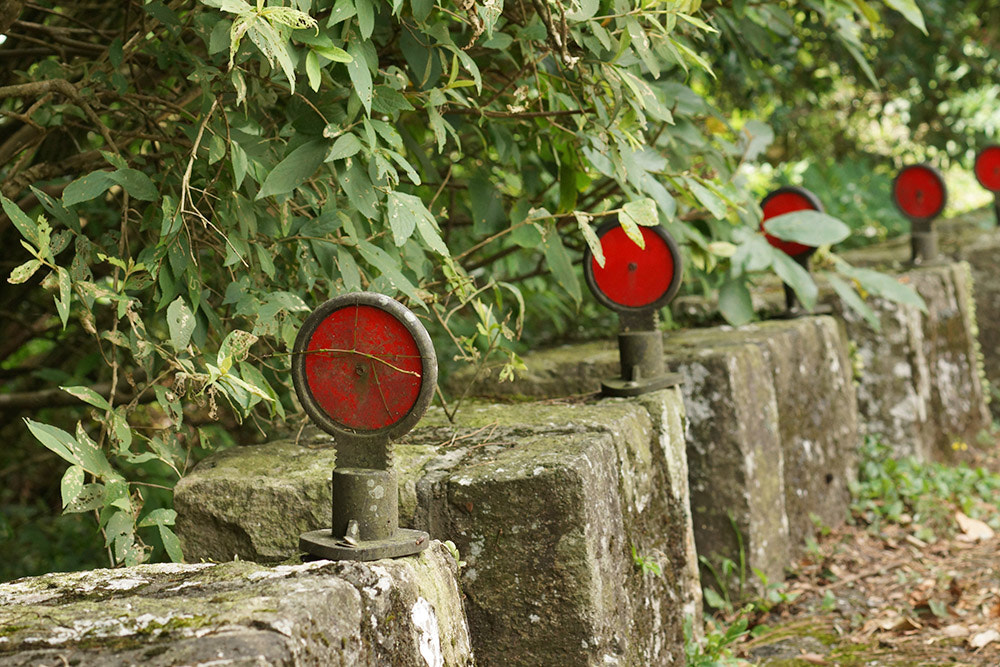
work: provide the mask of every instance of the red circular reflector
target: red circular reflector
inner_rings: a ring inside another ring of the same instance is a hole
[[[423,364],[416,340],[410,330],[392,314],[382,309],[367,305],[348,305],[331,312],[319,323],[305,347],[305,379],[307,387],[316,405],[336,423],[355,430],[372,431],[392,426],[407,416],[416,404],[422,387]]]
[[[814,194],[803,188],[790,186],[777,189],[766,196],[761,205],[763,216],[760,229],[765,231],[764,222],[772,218],[796,211],[807,210],[814,210],[821,211],[822,207]],[[768,242],[774,247],[793,257],[801,255],[816,249],[810,246],[777,238],[765,232],[765,236]]]
[[[944,182],[937,170],[927,164],[906,166],[896,177],[893,187],[893,193],[896,204],[901,211],[910,218],[918,220],[929,220],[939,215],[944,208],[946,200],[946,190]]]
[[[596,289],[615,306],[634,308],[650,307],[668,295],[675,283],[675,273],[679,264],[675,259],[675,253],[665,238],[649,227],[639,227],[646,247],[641,248],[629,238],[620,225],[616,224],[599,237],[606,264],[602,268],[594,257],[590,256],[590,269]]]
[[[976,178],[983,187],[995,193],[1000,192],[1000,146],[988,146],[980,151],[977,156],[974,167]]]

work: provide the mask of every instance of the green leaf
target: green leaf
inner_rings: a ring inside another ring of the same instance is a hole
[[[40,261],[36,259],[32,259],[12,270],[7,282],[14,284],[21,284],[29,280],[42,265]]]
[[[177,515],[176,510],[165,508],[159,508],[151,511],[144,516],[138,523],[138,527],[150,527],[158,525],[174,525]]]
[[[64,330],[68,323],[68,318],[70,310],[72,293],[71,288],[71,279],[68,271],[62,267],[57,267],[58,276],[59,296],[54,299],[62,324]]]
[[[339,175],[339,181],[347,196],[350,204],[368,219],[375,219],[379,217],[377,196],[365,169],[358,160],[353,160],[351,166],[345,171],[341,171]]]
[[[338,63],[349,63],[354,59],[350,54],[342,49],[332,45],[312,45],[311,49],[321,56]]]
[[[314,175],[318,167],[322,164],[327,151],[327,142],[320,140],[313,140],[300,146],[287,155],[284,159],[275,166],[267,176],[255,199],[259,200],[266,197],[290,192]]]
[[[850,236],[850,228],[838,219],[822,212],[811,210],[801,210],[788,213],[766,220],[764,224],[765,230],[773,236],[786,241],[790,241],[813,247],[836,244],[844,240]]]
[[[657,226],[659,222],[656,203],[650,198],[644,198],[639,200],[626,203],[622,208],[622,218],[627,218],[637,225],[652,227]]]
[[[450,254],[439,233],[436,221],[433,216],[418,197],[395,191],[388,193],[388,204],[387,208],[390,226],[397,246],[401,245],[410,235],[416,229],[426,245],[439,254],[446,256]],[[397,226],[400,232],[397,235]]]
[[[321,72],[317,56],[315,50],[311,50],[307,53],[305,64],[308,81],[310,88],[314,91],[318,91],[321,84]]]
[[[248,168],[248,158],[246,152],[236,141],[230,143],[231,158],[234,176],[234,186],[238,189],[241,185],[246,175]]]
[[[81,400],[101,410],[111,410],[111,406],[105,398],[89,387],[83,386],[60,386],[60,389]]]
[[[77,499],[83,490],[84,486],[84,479],[85,471],[77,465],[73,465],[66,470],[62,478],[60,487],[61,489],[62,505],[64,509]]]
[[[690,190],[692,195],[708,210],[711,215],[717,219],[724,219],[726,216],[726,205],[723,200],[696,180],[690,177],[685,177],[684,181]]]
[[[246,13],[252,11],[253,7],[244,0],[201,0],[201,2],[207,6],[217,8],[230,13]]]
[[[64,206],[72,206],[79,203],[91,200],[101,195],[116,183],[108,171],[96,171],[75,180],[68,185],[63,192],[62,201]]]
[[[80,466],[90,473],[100,477],[108,477],[114,474],[103,452],[99,450],[89,437],[76,438],[61,429],[50,425],[37,422],[26,418],[25,422],[33,436],[42,444],[65,460],[72,464]]]
[[[585,21],[595,16],[599,8],[600,3],[599,0],[582,0],[579,4],[579,10],[567,12],[566,17],[573,21],[580,22]]]
[[[247,30],[247,34],[271,65],[277,61],[288,81],[290,89],[293,94],[295,89],[295,76],[294,65],[288,50],[287,40],[283,37],[266,20],[255,20]]]
[[[355,6],[357,14],[359,31],[362,39],[367,40],[370,38],[374,28],[374,12],[371,0],[355,0]]]
[[[755,315],[749,290],[745,282],[739,279],[729,279],[721,287],[719,293],[719,311],[729,324],[736,326],[741,326],[753,320]]]
[[[840,299],[849,307],[866,320],[873,330],[880,331],[881,324],[877,315],[873,309],[868,305],[852,287],[838,277],[829,273],[822,274],[828,281]]]
[[[174,348],[178,352],[186,348],[189,343],[196,324],[196,319],[188,306],[182,297],[179,297],[170,304],[167,310],[167,319],[171,343]]]
[[[577,305],[582,301],[582,294],[578,279],[570,257],[563,244],[557,230],[553,227],[549,231],[543,245],[546,261],[556,280],[566,291]]]
[[[606,260],[603,252],[603,248],[599,239],[590,224],[589,216],[579,212],[575,212],[574,216],[581,232],[599,266],[603,268]]]
[[[157,524],[160,537],[166,551],[172,562],[180,563],[184,560],[180,542],[175,533],[168,526],[161,524]]]
[[[375,112],[395,117],[398,112],[413,110],[413,106],[403,94],[387,85],[377,85],[374,89],[372,106]]]
[[[709,588],[704,588],[703,592],[706,604],[707,604],[714,609],[724,609],[728,607],[728,605],[724,599],[713,589]]]
[[[743,127],[742,132],[746,137],[746,145],[743,159],[748,162],[752,162],[768,148],[774,140],[774,132],[770,125],[758,120],[749,120]]]
[[[926,304],[920,295],[909,285],[901,283],[898,278],[873,270],[854,267],[839,258],[835,266],[840,273],[854,279],[867,291],[893,302],[918,308],[923,313],[928,313]]]
[[[343,247],[337,247],[337,265],[344,285],[344,289],[348,292],[361,291],[361,271],[350,251]]]
[[[357,136],[351,133],[346,133],[337,138],[325,159],[326,162],[348,158],[358,153],[363,147]]]
[[[105,527],[106,537],[106,541],[105,546],[111,546],[114,542],[115,546],[115,558],[119,561],[123,559],[128,546],[134,534],[135,525],[133,517],[125,511],[118,511],[113,514]]]
[[[919,29],[926,35],[928,34],[922,13],[914,0],[885,0],[886,5],[902,14],[904,18]]]
[[[40,235],[37,224],[33,221],[12,201],[0,194],[0,205],[9,218],[24,238],[37,247],[40,245]]]
[[[363,240],[358,240],[358,248],[364,259],[381,272],[393,287],[409,297],[414,303],[426,308],[426,306],[412,283],[399,269],[395,259],[382,249]]]
[[[353,92],[358,96],[368,115],[371,115],[372,97],[373,90],[371,77],[366,60],[361,50],[361,46],[356,43],[350,43],[349,50],[352,60],[346,64],[348,72],[353,88]]]
[[[74,231],[79,234],[82,230],[78,216],[68,210],[61,204],[43,190],[30,185],[31,191],[38,199],[48,213],[55,219],[61,222]]]
[[[632,216],[627,215],[623,212],[619,217],[619,222],[621,227],[630,240],[631,240],[641,249],[645,249],[645,238],[635,220]]]
[[[417,197],[393,191],[388,193],[387,208],[387,220],[393,235],[394,242],[397,247],[402,246],[415,230],[417,213],[412,200],[416,200],[417,204],[423,209],[422,203]]]
[[[806,310],[813,310],[818,294],[818,290],[809,273],[800,265],[783,252],[774,252],[772,265],[775,271],[784,283],[791,287]]]
[[[100,508],[104,506],[106,488],[103,484],[97,483],[85,484],[78,496],[64,508],[64,513],[73,513],[88,512]]]
[[[56,427],[33,421],[25,417],[25,422],[29,430],[40,443],[64,459],[72,464],[79,464],[77,458],[73,453],[77,446],[74,438],[68,433]]]

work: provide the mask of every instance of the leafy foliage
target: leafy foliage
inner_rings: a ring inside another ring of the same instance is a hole
[[[890,448],[874,437],[865,438],[857,482],[852,487],[852,513],[855,519],[869,525],[876,533],[884,523],[905,523],[913,526],[917,537],[924,540],[933,540],[936,535],[952,535],[956,529],[953,513],[958,510],[973,518],[982,518],[995,529],[1000,529],[996,512],[1000,505],[1000,476],[980,467],[973,468],[966,464],[921,463],[912,457],[894,458]],[[957,451],[968,447],[965,443],[957,442],[953,445]]]
[[[584,246],[594,246],[593,224],[614,215],[634,237],[640,225],[664,224],[685,245],[700,289],[723,292],[723,310],[733,322],[748,320],[749,276],[774,269],[809,305],[817,290],[803,269],[762,241],[759,210],[738,169],[764,152],[774,135],[763,122],[735,123],[709,101],[713,78],[731,65],[711,56],[732,20],[757,20],[756,32],[778,39],[797,28],[785,3],[704,5],[698,0],[469,1],[445,6],[425,0],[296,0],[288,6],[278,0],[102,1],[64,6],[43,0],[25,7],[0,46],[0,203],[9,277],[0,300],[11,316],[1,360],[22,410],[40,410],[25,422],[38,441],[69,465],[60,486],[64,508],[96,515],[114,563],[142,562],[161,544],[159,557],[180,558],[168,502],[155,501],[212,443],[208,425],[218,420],[248,420],[264,434],[294,406],[288,387],[289,352],[300,322],[313,303],[343,291],[369,289],[404,299],[428,321],[444,363],[483,363],[496,356],[507,378],[520,366],[516,342],[523,331],[559,332],[578,322],[583,297],[577,263]],[[868,3],[828,0],[820,16],[837,35],[850,33],[838,20]],[[39,401],[39,387],[63,386],[66,396]],[[886,2],[920,24],[912,2]],[[48,342],[38,356],[20,352],[34,339]],[[42,409],[67,403],[77,407],[57,415]],[[854,271],[851,286],[872,279]]]

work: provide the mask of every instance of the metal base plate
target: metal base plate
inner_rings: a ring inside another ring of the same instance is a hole
[[[668,373],[661,376],[635,381],[629,381],[619,378],[608,380],[602,382],[602,394],[606,396],[623,397],[632,397],[679,385],[683,382],[682,375],[675,373]]]
[[[360,541],[356,547],[346,546],[341,539],[333,536],[328,528],[301,534],[299,544],[300,550],[318,558],[333,560],[368,561],[386,558],[394,558],[415,554],[426,549],[429,543],[429,534],[423,531],[408,529],[399,529],[391,538],[384,540]]]

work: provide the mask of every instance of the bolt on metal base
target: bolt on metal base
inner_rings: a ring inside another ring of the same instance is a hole
[[[666,373],[663,357],[662,333],[656,329],[654,319],[653,330],[623,331],[618,334],[621,370],[621,377],[602,382],[602,393],[607,396],[622,397],[632,397],[681,384],[683,379],[678,373]]]
[[[423,531],[407,529],[398,529],[395,534],[388,539],[380,540],[359,540],[355,546],[347,545],[342,538],[334,537],[330,529],[322,529],[302,534],[299,541],[299,549],[317,558],[333,560],[367,561],[406,556],[418,553],[426,549],[429,543],[429,534]]]
[[[395,471],[364,468],[344,468],[333,470],[332,528],[308,532],[300,536],[299,548],[315,557],[339,560],[367,561],[411,555],[426,549],[429,543],[429,535],[423,531],[398,528],[398,487]]]

